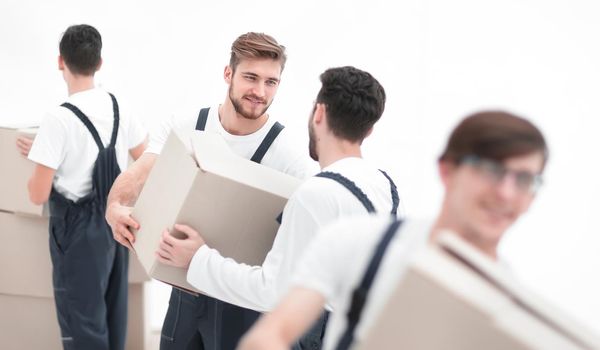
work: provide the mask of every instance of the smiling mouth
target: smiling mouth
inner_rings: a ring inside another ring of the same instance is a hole
[[[265,101],[263,99],[247,96],[246,95],[245,99],[254,104],[265,104]]]

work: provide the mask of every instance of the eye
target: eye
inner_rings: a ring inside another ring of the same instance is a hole
[[[500,164],[496,162],[487,160],[481,160],[480,165],[479,165],[482,170],[491,177],[495,180],[499,181],[502,180],[506,173],[506,169]]]
[[[517,185],[523,189],[528,189],[531,187],[535,180],[535,176],[527,172],[519,172],[515,173],[515,178]]]
[[[271,79],[270,79],[266,81],[266,84],[269,86],[276,86],[278,85],[278,81]]]
[[[248,75],[244,75],[244,78],[249,81],[255,81],[256,79],[256,77],[254,76]]]

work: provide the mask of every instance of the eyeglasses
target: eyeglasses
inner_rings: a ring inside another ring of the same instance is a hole
[[[487,178],[497,184],[501,183],[507,175],[514,178],[516,188],[523,193],[534,194],[539,190],[543,182],[541,174],[534,174],[530,172],[513,170],[509,169],[501,163],[490,159],[483,158],[473,155],[463,157],[459,162],[459,164],[466,164],[470,165],[479,171]]]

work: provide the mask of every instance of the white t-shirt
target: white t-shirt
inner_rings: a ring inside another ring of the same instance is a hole
[[[67,198],[75,201],[87,195],[91,190],[92,172],[99,150],[91,134],[80,119],[70,110],[64,107],[56,106],[49,111],[43,119],[34,141],[28,157],[32,161],[56,170],[53,185],[56,190]],[[100,87],[76,93],[68,97],[67,101],[80,109],[89,119],[96,129],[105,147],[109,145],[113,129],[114,116],[111,96]],[[127,168],[129,150],[143,143],[146,137],[147,133],[139,121],[129,113],[116,96],[119,107],[119,127],[115,147],[119,166],[122,171]]]
[[[261,164],[295,177],[304,179],[316,173],[318,165],[308,157],[308,149],[299,151],[290,141],[289,130],[284,128],[271,145],[262,159]],[[250,159],[269,131],[276,120],[270,117],[260,129],[249,135],[232,135],[224,129],[218,117],[218,105],[210,108],[205,127],[205,131],[215,132],[221,135],[234,153],[246,159]],[[198,117],[201,108],[184,108],[171,118],[162,123],[158,132],[151,134],[149,145],[145,152],[156,154],[160,153],[172,129],[186,131],[195,130]]]
[[[301,287],[313,290],[321,294],[333,309],[328,320],[324,349],[334,349],[346,328],[347,322],[347,313],[349,309],[354,289],[359,285],[378,244],[391,222],[390,217],[382,215],[341,220],[324,228],[306,250],[291,278],[290,287]],[[365,303],[360,320],[354,332],[355,344],[362,340],[391,295],[403,275],[409,261],[419,249],[425,246],[432,225],[428,222],[405,220],[390,243],[382,260]]]
[[[262,266],[252,266],[237,263],[232,259],[221,256],[219,252],[204,245],[196,253],[191,262],[187,276],[188,283],[214,297],[230,303],[260,311],[269,311],[276,305],[286,289],[292,272],[299,258],[309,243],[317,233],[319,228],[340,218],[367,214],[367,210],[355,196],[343,186],[335,181],[327,178],[311,177],[300,186],[288,201],[284,209],[281,225],[275,238],[273,245]],[[336,162],[322,170],[338,173],[353,181],[369,198],[377,211],[390,214],[392,202],[389,180],[376,168],[361,158],[348,157]]]

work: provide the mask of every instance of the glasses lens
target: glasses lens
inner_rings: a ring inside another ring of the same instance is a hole
[[[514,176],[515,185],[519,191],[526,193],[536,193],[542,183],[542,179],[539,174],[535,174],[525,171],[516,171],[508,169],[501,163],[493,160],[481,158],[476,156],[468,156],[463,159],[462,163],[471,165],[487,178],[497,184],[502,182],[507,175]]]

